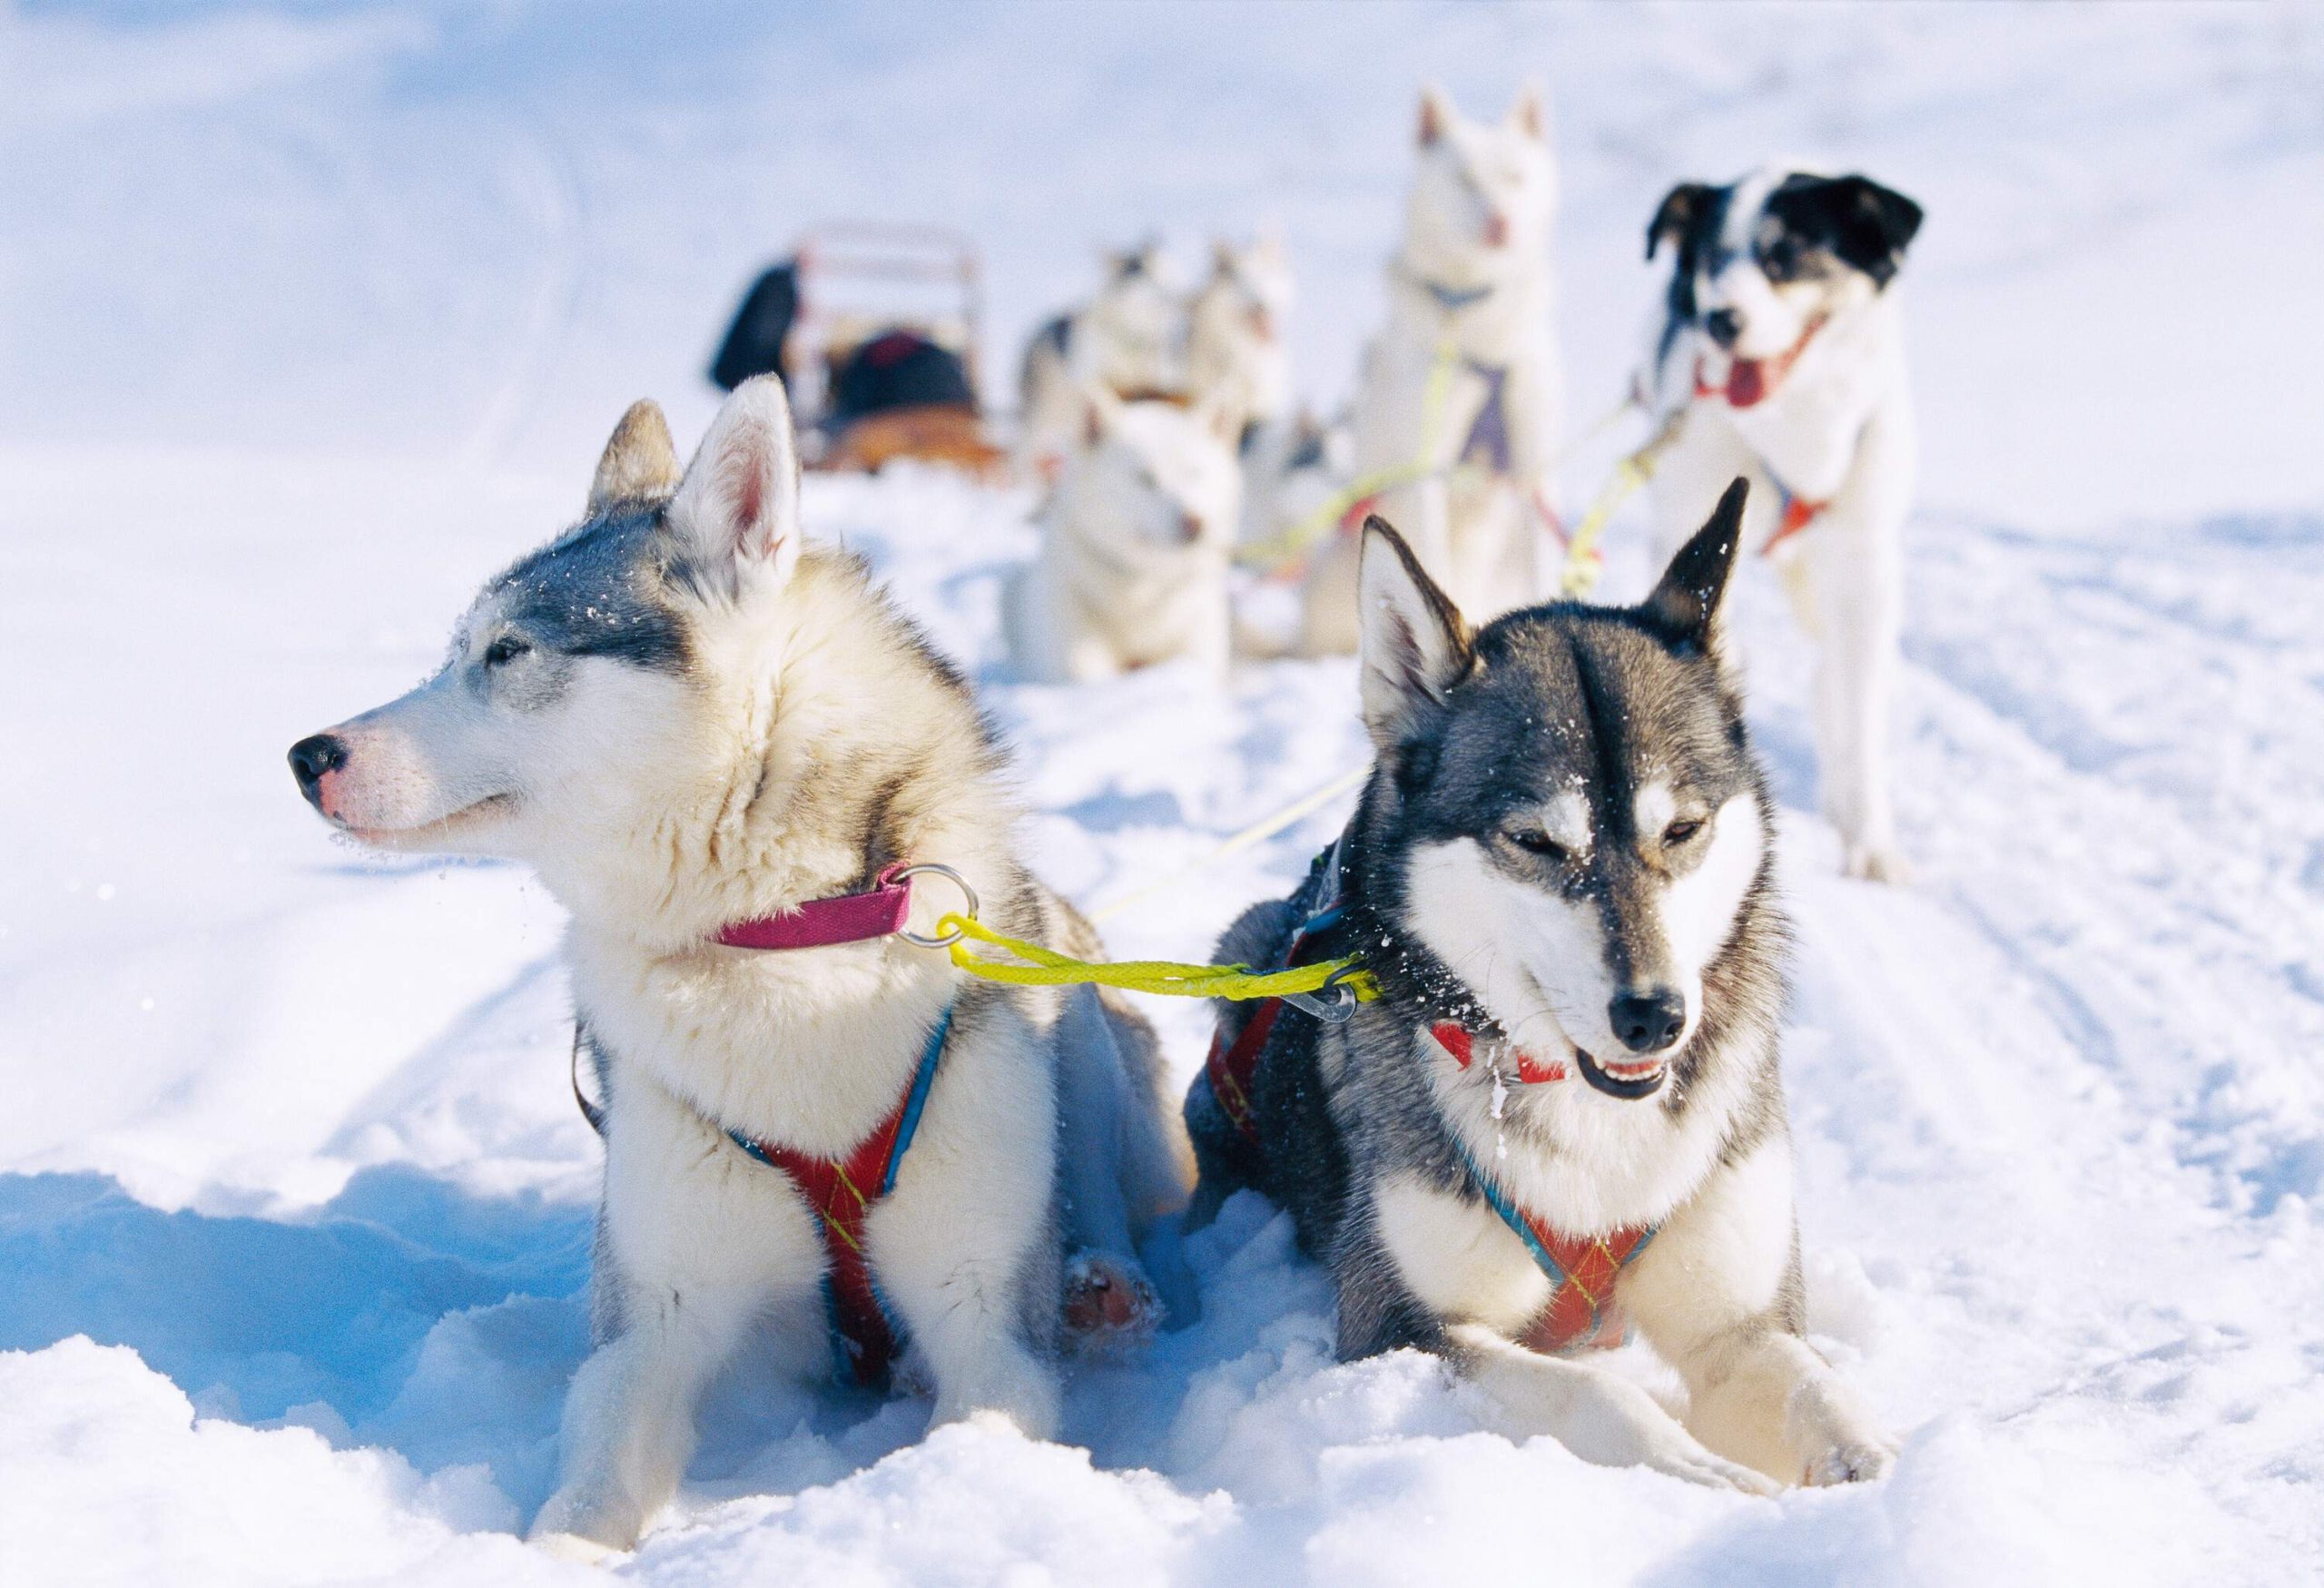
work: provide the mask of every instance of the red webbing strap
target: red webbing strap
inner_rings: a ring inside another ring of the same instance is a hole
[[[856,1383],[870,1387],[884,1384],[901,1346],[874,1287],[864,1240],[867,1217],[889,1179],[897,1140],[910,1101],[908,1097],[843,1161],[815,1158],[783,1146],[753,1140],[743,1143],[754,1158],[786,1173],[816,1214],[826,1258],[826,1291],[832,1323]]]
[[[1521,1343],[1548,1354],[1581,1348],[1619,1346],[1627,1336],[1627,1323],[1614,1296],[1620,1272],[1638,1256],[1654,1231],[1627,1227],[1598,1238],[1566,1236],[1528,1211],[1523,1217],[1535,1242],[1554,1261],[1555,1268],[1541,1265],[1553,1284],[1550,1300],[1530,1327]]]
[[[1280,999],[1268,999],[1258,1005],[1231,1046],[1226,1042],[1223,1030],[1216,1031],[1205,1066],[1209,1084],[1222,1110],[1246,1137],[1256,1146],[1258,1139],[1252,1113],[1252,1094],[1258,1058],[1284,1006]]]

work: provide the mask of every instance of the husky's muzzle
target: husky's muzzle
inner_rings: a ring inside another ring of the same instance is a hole
[[[1660,1089],[1668,1073],[1668,1060],[1658,1059],[1645,1063],[1620,1067],[1633,1073],[1618,1074],[1599,1064],[1587,1050],[1576,1046],[1574,1050],[1581,1074],[1591,1086],[1608,1095],[1627,1100],[1638,1100],[1651,1096]]]

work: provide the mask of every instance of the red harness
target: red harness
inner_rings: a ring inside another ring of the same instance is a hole
[[[1768,360],[1731,359],[1726,383],[1715,386],[1703,380],[1703,361],[1698,358],[1693,379],[1693,397],[1698,400],[1717,397],[1738,410],[1754,407],[1775,392],[1823,325],[1821,319],[1810,322],[1798,341],[1784,353]],[[1791,490],[1760,458],[1757,459],[1777,491],[1779,502],[1777,528],[1759,553],[1770,556],[1777,547],[1804,529],[1831,506],[1829,500],[1811,500]]]
[[[1460,1149],[1469,1177],[1487,1203],[1524,1244],[1551,1286],[1550,1297],[1521,1336],[1521,1344],[1546,1353],[1621,1345],[1628,1332],[1614,1294],[1620,1273],[1644,1249],[1655,1232],[1652,1228],[1626,1227],[1599,1237],[1572,1236],[1559,1230],[1537,1214],[1519,1208],[1492,1179]],[[1231,1042],[1222,1029],[1215,1031],[1204,1068],[1212,1091],[1222,1111],[1256,1149],[1263,1146],[1252,1111],[1258,1062],[1285,1005],[1279,999],[1262,1001]],[[1341,922],[1344,906],[1335,902],[1308,918],[1294,934],[1282,962],[1288,968],[1311,958],[1315,943]],[[1475,1061],[1475,1034],[1454,1021],[1432,1023],[1428,1032],[1462,1070]],[[1567,1066],[1517,1051],[1517,1080],[1523,1084],[1551,1084],[1568,1079]]]
[[[884,1387],[902,1346],[902,1331],[888,1312],[876,1287],[865,1242],[869,1213],[893,1188],[897,1172],[915,1130],[944,1045],[950,1017],[949,1007],[932,1032],[910,1088],[889,1115],[842,1159],[821,1159],[729,1129],[729,1139],[757,1161],[785,1173],[815,1214],[825,1255],[824,1291],[836,1361],[842,1376],[866,1387]]]

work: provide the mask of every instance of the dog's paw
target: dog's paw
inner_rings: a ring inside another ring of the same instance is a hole
[[[1085,1355],[1110,1356],[1143,1346],[1151,1340],[1160,1320],[1161,1304],[1153,1285],[1134,1263],[1107,1253],[1086,1249],[1069,1259],[1064,1276],[1063,1323],[1068,1341],[1076,1351]]]
[[[1852,843],[1847,844],[1844,863],[1845,873],[1853,878],[1899,886],[1907,885],[1913,879],[1912,866],[1902,853],[1891,846]]]
[[[1782,1485],[1760,1472],[1720,1457],[1691,1440],[1686,1445],[1649,1450],[1640,1465],[1671,1476],[1703,1486],[1738,1491],[1761,1496],[1771,1496],[1780,1492]]]
[[[1895,1442],[1876,1435],[1839,1440],[1808,1464],[1801,1479],[1805,1486],[1818,1487],[1876,1480],[1887,1476],[1897,1458],[1898,1447]]]
[[[533,1534],[527,1541],[530,1546],[556,1559],[588,1565],[604,1565],[616,1560],[626,1552],[567,1531]]]

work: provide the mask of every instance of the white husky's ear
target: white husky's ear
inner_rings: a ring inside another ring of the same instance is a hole
[[[1440,141],[1453,119],[1455,113],[1452,104],[1440,86],[1431,83],[1422,89],[1416,135],[1417,143],[1423,148],[1432,146]]]
[[[586,508],[593,516],[616,501],[655,500],[670,496],[680,480],[679,466],[664,411],[652,399],[640,399],[625,411],[608,442],[597,466]]]
[[[1110,389],[1100,383],[1085,383],[1081,386],[1082,429],[1084,446],[1094,448],[1098,446],[1116,424],[1123,407],[1122,401]]]
[[[1361,696],[1364,723],[1378,749],[1391,752],[1403,743],[1416,725],[1474,666],[1470,630],[1458,610],[1422,567],[1400,535],[1376,514],[1366,519],[1362,538],[1359,570]]]
[[[1547,141],[1547,117],[1545,94],[1538,83],[1528,81],[1522,85],[1507,118],[1509,123],[1536,141]]]
[[[1718,654],[1720,641],[1719,609],[1735,567],[1748,487],[1746,479],[1738,477],[1727,488],[1705,525],[1679,549],[1641,609],[1683,652]]]
[[[688,468],[667,510],[667,523],[704,566],[759,569],[785,580],[800,555],[798,462],[790,411],[780,379],[763,374],[739,385],[723,404]]]

